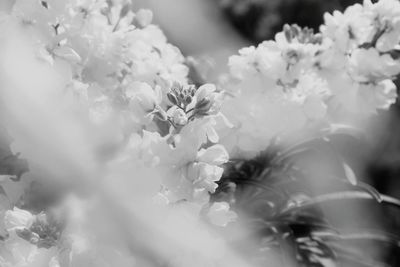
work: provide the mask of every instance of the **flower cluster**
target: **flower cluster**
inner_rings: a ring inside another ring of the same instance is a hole
[[[400,72],[399,56],[400,28],[400,3],[395,0],[383,0],[373,4],[369,1],[352,6],[343,13],[326,14],[320,33],[294,26],[286,26],[273,40],[242,49],[229,60],[230,73],[222,78],[220,85],[208,84],[196,86],[189,83],[188,68],[179,49],[169,43],[161,30],[153,24],[151,10],[140,10],[135,13],[130,0],[16,0],[10,12],[0,14],[0,25],[4,32],[4,39],[20,37],[32,53],[25,70],[35,66],[48,70],[54,80],[49,91],[16,81],[16,75],[1,74],[1,92],[13,92],[13,84],[30,87],[25,92],[38,91],[39,96],[33,100],[49,99],[61,104],[60,115],[66,109],[69,116],[77,120],[81,130],[93,133],[93,129],[111,134],[93,145],[95,153],[82,159],[93,158],[100,172],[75,171],[83,176],[100,176],[97,182],[134,211],[137,206],[136,201],[148,201],[141,194],[149,196],[152,207],[184,208],[214,226],[223,227],[237,218],[227,202],[210,202],[210,197],[216,190],[224,171],[224,166],[230,159],[252,157],[269,146],[276,137],[289,139],[310,127],[343,119],[337,114],[364,116],[393,103],[396,96],[393,80]],[[62,223],[52,215],[53,207],[43,205],[39,211],[20,205],[24,189],[12,190],[4,184],[19,179],[26,167],[15,177],[1,176],[0,184],[0,266],[132,266],[134,261],[126,244],[113,235],[113,221],[95,208],[105,204],[99,200],[74,200],[69,202],[71,215],[68,220]],[[104,227],[92,225],[95,218],[104,221]],[[63,136],[54,140],[62,140],[67,135],[61,129],[54,132]],[[53,162],[64,161],[65,157],[55,158]],[[14,120],[5,113],[6,122]],[[44,137],[31,139],[43,142]]]
[[[226,91],[232,94],[223,104],[222,111],[235,126],[223,141],[232,155],[245,156],[253,156],[266,147],[271,139],[283,133],[295,132],[316,121],[343,120],[347,115],[359,117],[370,114],[379,109],[388,108],[396,99],[396,88],[393,81],[400,72],[398,56],[400,2],[393,0],[384,0],[374,4],[369,1],[349,7],[343,14],[338,11],[325,15],[325,24],[321,26],[321,33],[314,34],[312,30],[286,25],[283,31],[277,34],[274,41],[266,41],[255,47],[242,48],[238,55],[232,56],[229,61],[230,71],[229,76],[223,81]],[[336,114],[339,109],[342,118]]]
[[[133,94],[143,98],[143,93],[150,90],[142,87],[147,85],[156,91],[160,88],[165,91],[174,80],[186,84],[188,69],[183,63],[184,59],[179,50],[167,42],[166,38],[160,29],[156,26],[151,24],[152,14],[149,10],[140,10],[134,14],[130,1],[121,0],[109,1],[77,1],[73,0],[63,1],[22,1],[16,1],[8,20],[23,26],[23,31],[31,37],[32,44],[36,46],[37,57],[46,62],[58,71],[69,88],[69,92],[87,103],[93,121],[99,122],[116,117],[114,111],[129,110]],[[151,97],[148,91],[145,97]],[[142,104],[151,104],[147,102]]]
[[[234,125],[232,130],[223,141],[234,156],[254,156],[260,151],[264,150],[273,138],[280,134],[297,131],[303,128],[309,122],[324,118],[327,109],[325,101],[331,94],[327,81],[322,78],[315,66],[315,58],[322,46],[320,35],[314,35],[309,29],[302,30],[296,26],[286,26],[283,32],[277,34],[274,41],[265,41],[257,47],[244,48],[239,51],[239,55],[231,57],[229,61],[230,75],[224,85],[226,89],[233,97],[227,96],[221,110]]]
[[[219,144],[219,137],[217,131],[217,127],[229,128],[229,124],[223,114],[219,111],[223,94],[212,84],[205,84],[197,88],[193,85],[184,85],[174,82],[165,97],[148,109],[148,113],[152,118],[153,127],[149,127],[132,135],[127,147],[121,155],[123,161],[135,162],[142,161],[146,165],[159,168],[162,178],[162,188],[161,192],[167,203],[174,203],[185,201],[199,204],[198,209],[208,203],[209,193],[213,193],[217,186],[216,182],[221,178],[223,171],[222,165],[228,161],[229,157],[227,152],[223,146]]]
[[[55,259],[56,252],[55,248],[61,236],[62,225],[52,216],[47,216],[44,212],[34,215],[28,211],[14,207],[14,210],[7,210],[4,215],[4,224],[5,228],[8,233],[8,237],[5,242],[4,247],[0,256],[0,263],[4,266],[39,266],[45,262],[50,262],[48,266],[55,266],[56,258]]]
[[[399,40],[398,33],[400,29],[399,21],[400,5],[397,1],[386,0],[373,3],[365,0],[363,5],[359,4],[349,7],[344,13],[336,12],[325,15],[325,24],[321,26],[321,32],[325,39],[327,48],[319,56],[318,65],[321,69],[322,74],[328,82],[330,88],[339,104],[353,112],[369,113],[373,112],[378,108],[387,108],[396,100],[396,88],[392,80],[399,74],[400,70],[397,54]]]
[[[200,216],[201,209],[208,209],[209,194],[214,192],[223,171],[222,165],[230,159],[224,147],[218,143],[219,139],[216,128],[225,120],[220,111],[222,92],[211,83],[198,87],[188,84],[188,68],[184,63],[184,58],[178,49],[169,43],[161,30],[151,23],[152,13],[148,10],[134,11],[130,0],[78,0],[32,1],[16,0],[9,14],[1,14],[2,27],[10,27],[25,37],[20,41],[32,49],[35,63],[48,69],[57,77],[57,88],[53,88],[54,92],[58,91],[67,100],[68,108],[79,115],[79,119],[99,130],[112,129],[112,142],[105,140],[99,147],[113,146],[107,162],[99,162],[105,166],[104,175],[107,179],[103,183],[118,184],[121,170],[125,167],[135,166],[145,173],[155,169],[154,180],[159,182],[157,191],[152,191],[153,197],[164,199],[166,204],[171,205],[178,203],[192,205]],[[118,255],[110,256],[110,247],[104,255],[96,254],[98,249],[89,251],[87,243],[97,242],[79,227],[74,228],[73,223],[62,229],[41,212],[37,214],[30,210],[4,208],[1,214],[4,219],[8,236],[4,245],[9,253],[0,251],[0,266],[97,266],[108,257],[114,262]],[[222,226],[231,221],[234,216],[227,203],[222,203],[224,208],[209,213],[209,221]],[[131,173],[123,176],[119,189],[130,184],[132,179],[140,181],[138,177]],[[128,260],[117,266],[132,266],[132,262]],[[121,197],[127,197],[136,190],[133,185],[129,192]],[[6,206],[13,207],[19,201],[13,201]],[[16,199],[23,198],[22,191]],[[3,194],[10,194],[7,189]]]

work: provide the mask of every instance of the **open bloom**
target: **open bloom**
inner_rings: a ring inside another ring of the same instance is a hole
[[[5,228],[10,231],[14,230],[19,229],[29,228],[32,224],[34,220],[35,217],[28,211],[20,209],[16,207],[13,208],[15,209],[6,211],[4,219],[5,223]]]
[[[138,105],[146,112],[150,112],[154,110],[156,106],[160,104],[162,99],[161,89],[157,85],[154,89],[146,83],[142,82],[134,82],[126,89],[126,95],[131,101],[133,105]]]

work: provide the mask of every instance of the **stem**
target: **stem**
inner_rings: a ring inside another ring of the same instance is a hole
[[[345,234],[346,235],[341,234],[337,235],[338,234],[332,234],[324,232],[325,233],[318,233],[314,235],[320,237],[325,238],[329,238],[339,240],[370,240],[388,243],[392,244],[400,248],[400,237],[397,236],[392,234],[384,233],[375,233],[367,232],[363,233]]]

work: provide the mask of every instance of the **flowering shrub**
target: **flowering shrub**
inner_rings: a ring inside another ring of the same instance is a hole
[[[271,208],[268,216],[261,219],[293,223],[293,197],[284,197],[276,201],[275,194],[262,195],[263,200],[274,197],[271,201],[259,203],[257,199],[241,194],[242,184],[250,183],[265,189],[264,179],[273,178],[272,171],[283,182],[291,167],[285,160],[298,148],[295,144],[302,138],[334,133],[344,122],[355,128],[379,109],[387,109],[397,97],[393,81],[399,73],[400,3],[394,0],[383,0],[374,4],[369,1],[352,6],[343,13],[326,14],[320,33],[287,24],[273,40],[242,49],[229,59],[229,73],[221,76],[219,84],[191,85],[184,58],[179,49],[169,43],[160,28],[152,23],[152,12],[147,10],[134,11],[129,0],[70,0],[36,1],[16,0],[10,11],[1,13],[2,44],[0,48],[2,112],[1,123],[14,138],[13,142],[4,137],[0,144],[0,172],[1,217],[0,266],[8,266],[189,266],[195,258],[197,266],[253,266],[253,260],[243,262],[229,249],[229,239],[214,233],[240,228],[247,217],[260,220],[260,214],[252,209],[257,205]],[[321,240],[303,236],[296,244],[301,252],[296,259],[303,264],[323,264],[322,258],[332,258],[329,249],[320,255],[311,249],[324,246]],[[353,186],[358,185],[354,173],[346,163],[341,162],[343,172]],[[367,197],[380,198],[379,193],[368,187]],[[246,168],[255,163],[255,172],[246,173]],[[384,201],[397,205],[396,200],[383,197]],[[286,232],[275,231],[283,241]],[[282,196],[271,181],[271,190]],[[171,247],[158,244],[171,241]]]
[[[315,34],[309,29],[301,29],[296,26],[285,26],[284,31],[276,35],[275,41],[266,41],[255,47],[245,48],[239,51],[239,56],[232,56],[229,61],[230,69],[230,81],[225,89],[236,97],[227,101],[222,112],[227,115],[229,120],[236,124],[239,134],[234,134],[237,149],[258,152],[264,148],[260,144],[267,144],[271,138],[283,132],[294,131],[304,128],[306,123],[327,118],[331,122],[336,120],[333,110],[339,108],[351,113],[359,113],[357,117],[370,114],[381,108],[388,108],[396,99],[396,87],[392,80],[399,72],[399,65],[395,56],[398,40],[390,40],[396,36],[392,14],[396,14],[397,1],[382,1],[375,4],[367,2],[349,7],[343,14],[337,11],[332,15],[326,13],[325,24],[321,26],[321,33]],[[390,9],[390,14],[381,11]]]

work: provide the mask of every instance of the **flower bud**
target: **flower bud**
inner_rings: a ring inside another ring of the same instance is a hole
[[[171,103],[171,104],[176,105],[178,105],[178,101],[177,97],[173,94],[169,92],[168,94],[167,92],[167,97]]]
[[[188,105],[192,102],[192,97],[189,95],[188,94],[185,98],[185,102],[187,106]]]
[[[175,125],[177,125],[182,126],[187,124],[188,120],[186,113],[181,109],[178,108],[174,110],[172,114],[172,120]]]
[[[283,31],[285,35],[286,40],[290,43],[292,40],[292,34],[291,27],[287,24],[285,24],[283,28]]]

